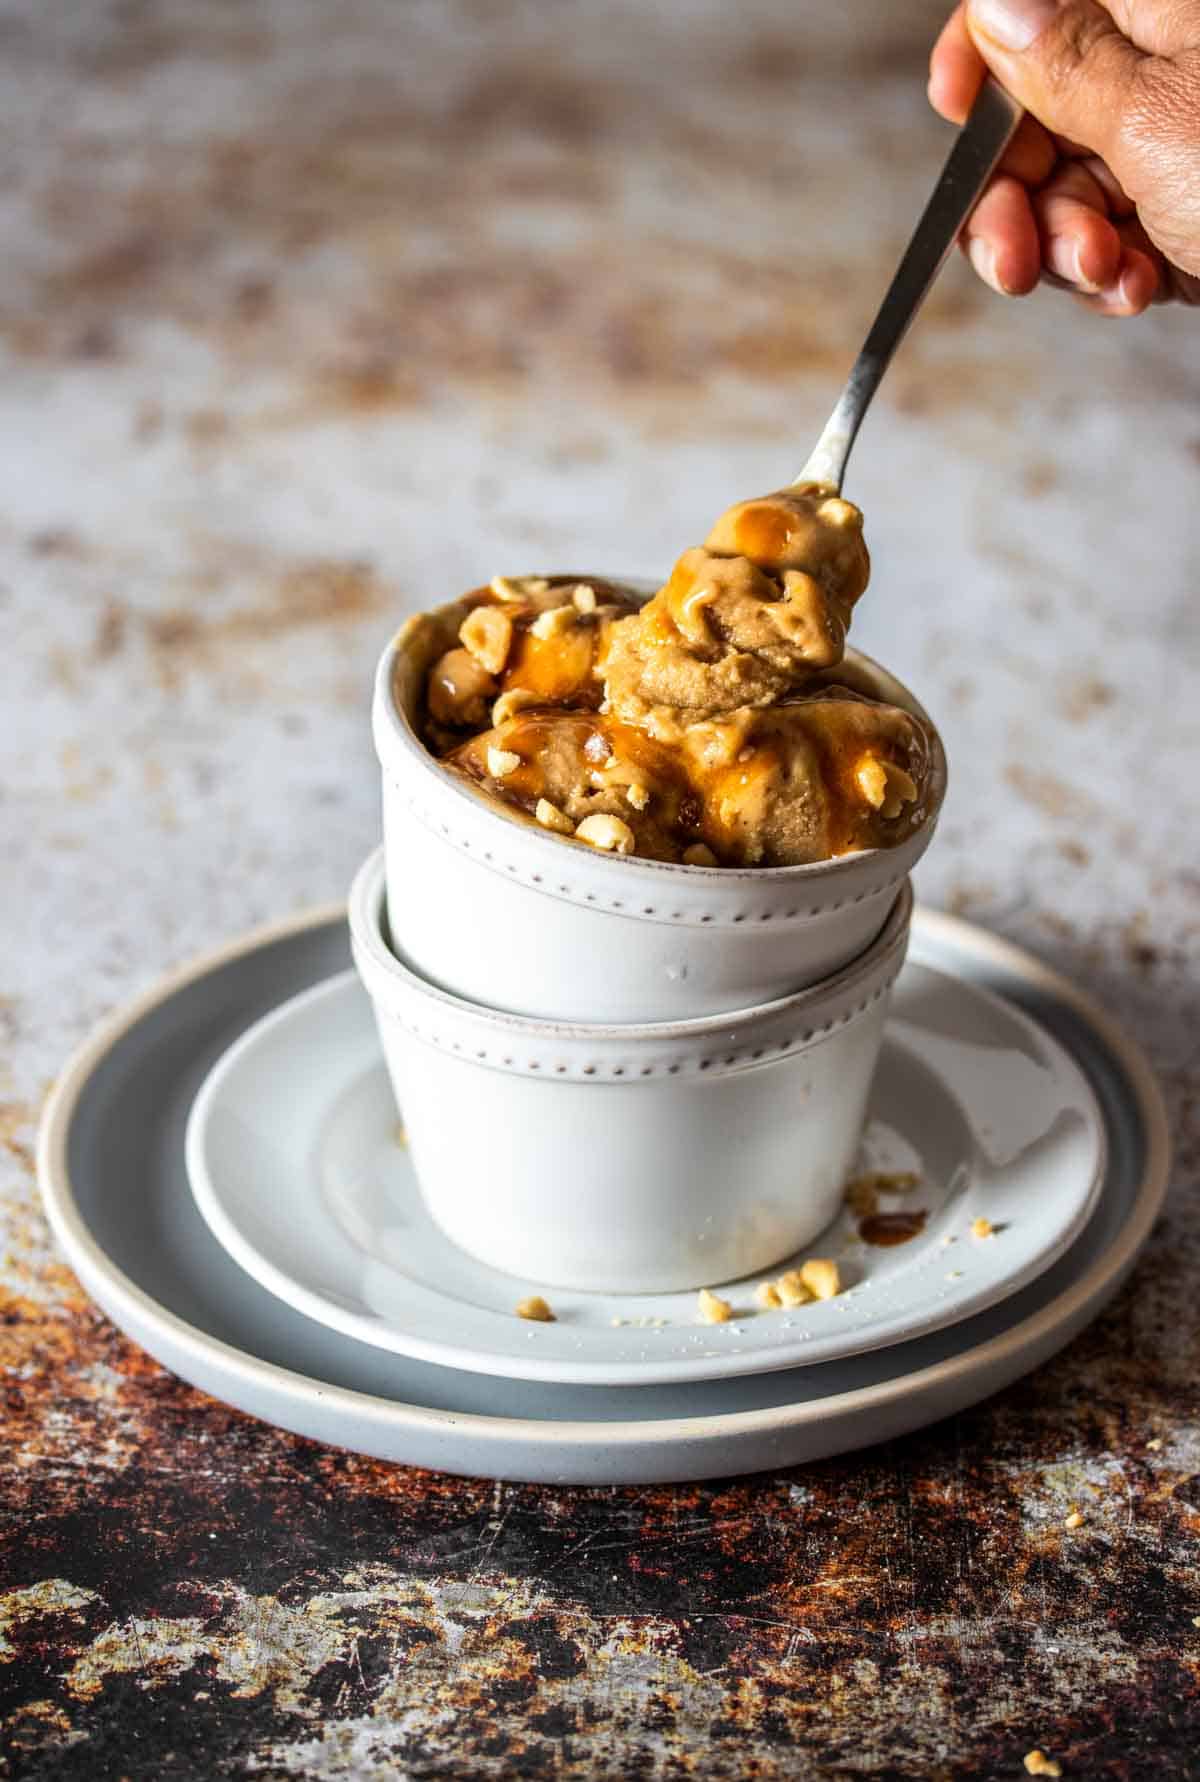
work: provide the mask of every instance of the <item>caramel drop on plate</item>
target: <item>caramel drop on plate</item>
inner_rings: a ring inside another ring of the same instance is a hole
[[[927,1219],[927,1213],[923,1208],[885,1213],[876,1213],[865,1218],[858,1224],[859,1237],[867,1244],[878,1247],[892,1247],[909,1241],[923,1232]]]

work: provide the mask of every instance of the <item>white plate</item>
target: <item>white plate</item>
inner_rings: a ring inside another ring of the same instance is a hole
[[[735,1318],[718,1327],[698,1321],[696,1292],[627,1295],[546,1289],[557,1322],[532,1324],[515,1317],[514,1304],[541,1284],[487,1268],[444,1237],[425,1210],[400,1134],[369,1000],[351,973],[302,994],[251,1028],[218,1063],[198,1094],[187,1133],[187,1162],[195,1200],[213,1235],[256,1281],[302,1313],[362,1342],[445,1366],[527,1380],[609,1386],[705,1380],[816,1364],[910,1339],[982,1311],[1031,1280],[1059,1257],[1086,1222],[1103,1179],[1106,1140],[1096,1097],[1066,1051],[1028,1018],[984,991],[915,962],[906,965],[895,989],[859,1168],[920,1173],[921,1189],[885,1199],[887,1210],[922,1209],[928,1218],[921,1235],[893,1249],[864,1245],[848,1213],[803,1253],[780,1260],[775,1274],[811,1255],[835,1256],[848,1288],[834,1299],[791,1310],[761,1311],[752,1297],[757,1279],[709,1283],[734,1306]],[[996,1235],[976,1240],[969,1229],[978,1215],[990,1220]]]
[[[184,1127],[198,1086],[235,1037],[283,1000],[347,967],[350,953],[342,911],[327,910],[251,934],[173,975],[103,1024],[66,1065],[46,1106],[39,1141],[39,1171],[46,1209],[65,1254],[88,1291],[123,1330],[181,1378],[240,1409],[305,1436],[389,1460],[460,1473],[545,1482],[600,1485],[692,1479],[792,1465],[894,1437],[970,1406],[1049,1358],[1092,1319],[1124,1280],[1161,1207],[1170,1157],[1161,1098],[1140,1053],[1092,1002],[1032,957],[950,917],[917,915],[914,957],[1018,1001],[1065,1044],[1087,1075],[1103,1108],[1110,1161],[1095,1212],[1071,1248],[1038,1279],[992,1308],[939,1332],[845,1360],[754,1376],[681,1385],[605,1388],[509,1381],[423,1363],[356,1342],[301,1316],[252,1281],[217,1245],[193,1206],[184,1163]]]

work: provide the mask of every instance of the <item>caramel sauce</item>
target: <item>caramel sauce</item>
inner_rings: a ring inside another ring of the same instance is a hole
[[[597,626],[578,622],[560,635],[542,639],[527,630],[516,637],[501,684],[505,690],[516,687],[528,690],[547,703],[559,703],[573,698],[591,680],[598,635]]]
[[[868,828],[868,817],[854,789],[853,774],[862,753],[862,742],[856,738],[851,742],[842,734],[833,734],[823,726],[814,724],[807,730],[820,764],[820,775],[828,805],[831,857],[837,857],[860,848]]]
[[[656,741],[636,725],[627,724],[606,713],[601,722],[604,735],[609,739],[613,752],[637,766],[647,777],[661,783],[676,783],[682,786],[689,785],[689,777],[674,752],[664,745]]]
[[[778,509],[765,504],[760,505],[750,504],[738,516],[735,529],[735,540],[737,552],[759,566],[770,566],[778,563],[786,553],[792,538],[803,522]]]
[[[677,633],[674,610],[691,593],[695,579],[688,574],[677,580],[678,568],[668,584],[661,602],[656,599],[644,609],[641,623],[644,643],[647,648],[662,648],[669,645]]]
[[[749,760],[714,766],[694,768],[691,777],[704,806],[705,830],[718,850],[735,859],[743,857],[747,833],[753,834],[779,772],[778,753],[769,745],[749,749]]]
[[[910,1241],[921,1233],[926,1225],[928,1214],[924,1208],[886,1213],[877,1213],[860,1220],[858,1227],[858,1233],[863,1242],[876,1247],[892,1247]]]
[[[675,753],[636,726],[626,725],[610,715],[571,710],[519,712],[505,727],[504,745],[522,758],[519,765],[503,777],[503,797],[532,814],[539,797],[556,794],[547,777],[552,757],[574,764],[582,757],[586,772],[594,768],[604,777],[610,756],[620,764],[612,783],[619,786],[636,779],[653,792],[655,801],[652,817],[635,816],[648,857],[671,858],[701,837],[699,826],[704,810],[685,768]],[[487,779],[486,747],[477,736],[457,750],[457,768],[479,782]]]

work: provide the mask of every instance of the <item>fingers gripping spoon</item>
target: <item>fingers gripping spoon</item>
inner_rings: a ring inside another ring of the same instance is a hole
[[[851,447],[883,374],[942,267],[958,235],[1015,132],[1023,113],[1021,106],[989,75],[947,160],[834,409],[795,485],[816,484],[840,491]]]

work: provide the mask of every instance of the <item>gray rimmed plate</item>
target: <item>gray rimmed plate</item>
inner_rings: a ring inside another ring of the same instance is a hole
[[[239,1408],[305,1435],[387,1459],[471,1474],[590,1485],[695,1478],[783,1465],[825,1456],[903,1433],[965,1407],[1028,1371],[1069,1341],[1117,1290],[1151,1228],[1165,1189],[1169,1142],[1158,1088],[1138,1051],[1088,999],[1032,957],[956,919],[918,912],[910,955],[916,963],[994,991],[1034,1017],[1065,1047],[1085,1074],[1102,1112],[1108,1161],[1094,1213],[1067,1252],[1037,1279],[1000,1303],[948,1328],[884,1349],[797,1369],[686,1384],[586,1386],[494,1378],[381,1351],[324,1327],[286,1306],[243,1273],[214,1240],[194,1207],[184,1164],[184,1130],[196,1091],[214,1062],[242,1031],[288,998],[345,969],[349,948],[341,910],[326,910],[243,938],[172,976],[105,1024],[70,1061],[47,1107],[38,1146],[46,1211],[85,1288],[118,1325],[179,1376]]]

